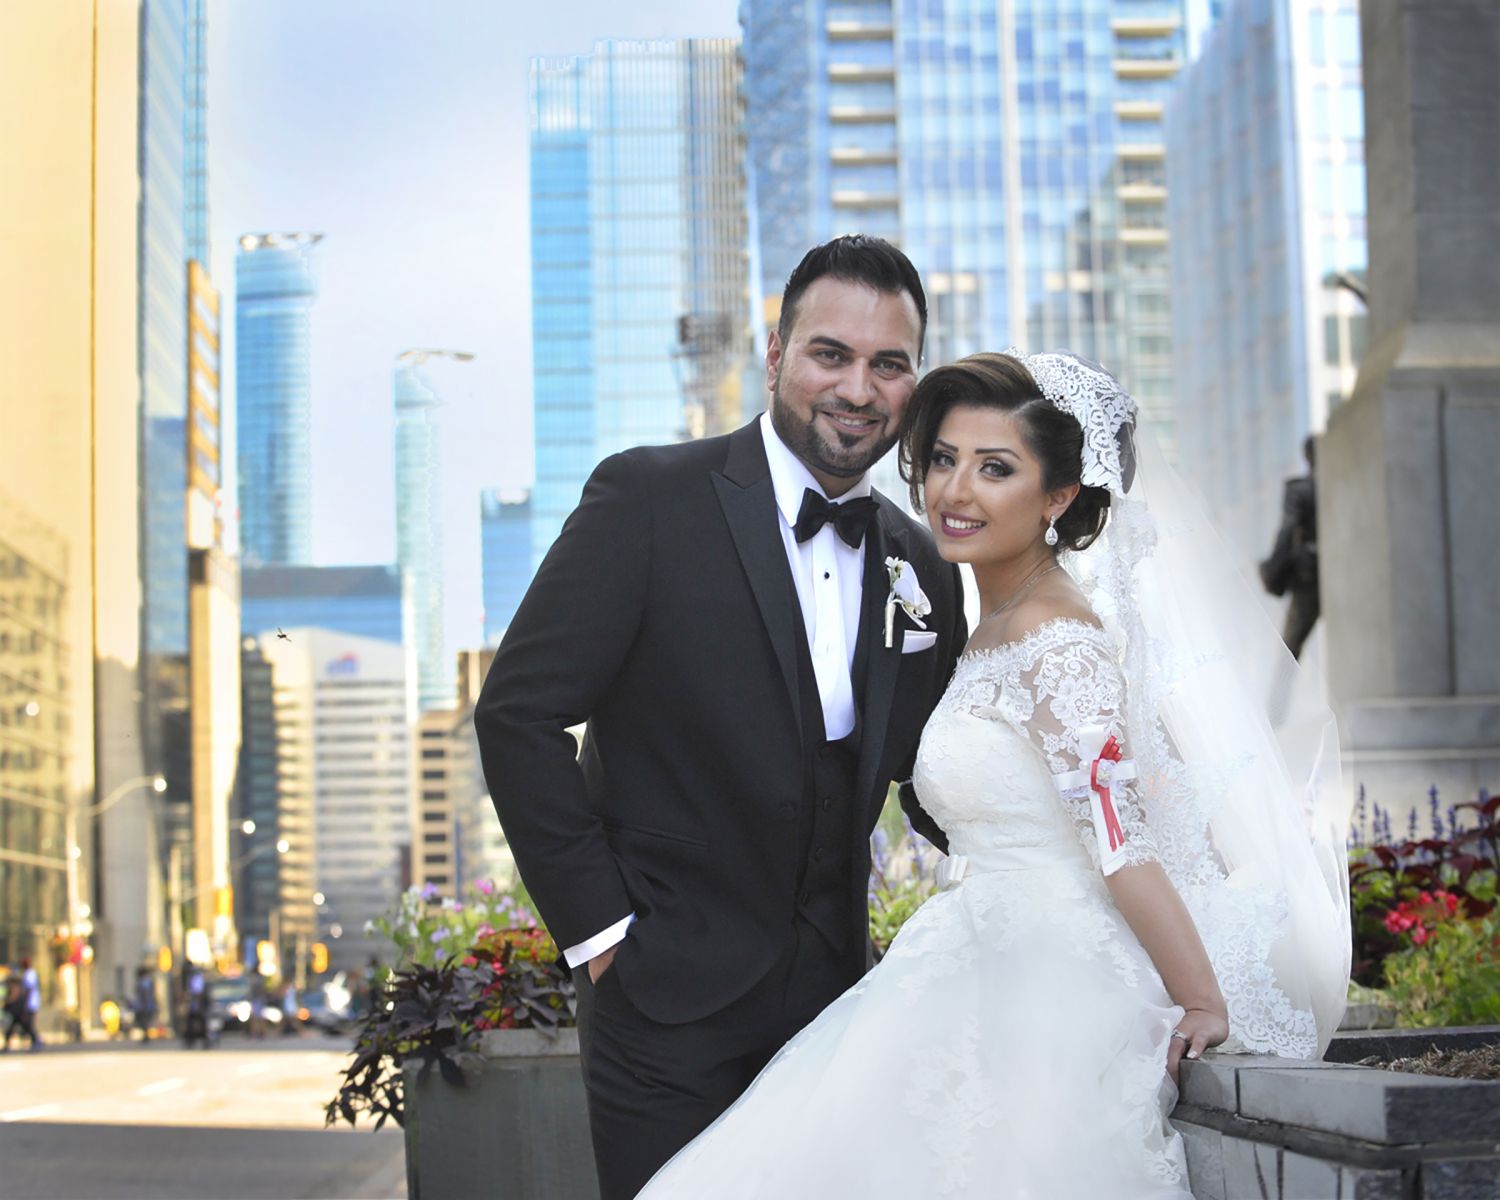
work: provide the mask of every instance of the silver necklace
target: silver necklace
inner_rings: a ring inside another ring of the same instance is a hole
[[[994,617],[1006,611],[1011,607],[1042,578],[1051,572],[1060,569],[1060,564],[1054,561],[1049,565],[1044,566],[1033,572],[1017,589],[1010,597],[997,607],[984,614],[984,620]]]

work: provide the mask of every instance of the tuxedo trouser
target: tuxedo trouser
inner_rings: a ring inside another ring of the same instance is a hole
[[[574,973],[579,989],[580,1040],[601,1200],[631,1200],[662,1165],[718,1117],[739,1096],[779,1048],[845,990],[858,974],[809,923],[797,918],[788,948],[773,967],[747,994],[719,1012],[688,1024],[668,1025],[652,1021],[634,1007],[610,969],[593,985],[584,966]]]

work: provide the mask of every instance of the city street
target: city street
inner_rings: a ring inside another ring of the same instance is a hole
[[[0,1196],[4,1200],[250,1198],[381,1198],[406,1196],[402,1138],[399,1130],[370,1131],[323,1127],[323,1109],[348,1058],[343,1041],[310,1036],[259,1042],[228,1038],[212,1051],[182,1049],[177,1042],[56,1046],[37,1054],[13,1051],[0,1059]]]

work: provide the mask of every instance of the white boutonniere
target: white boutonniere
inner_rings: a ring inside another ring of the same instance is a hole
[[[917,580],[915,571],[908,563],[897,557],[888,557],[885,561],[888,571],[891,589],[885,605],[885,646],[890,649],[893,645],[894,615],[898,604],[919,628],[925,629],[923,618],[931,613],[931,605]]]

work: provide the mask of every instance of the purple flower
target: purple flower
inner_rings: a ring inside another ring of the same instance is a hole
[[[431,943],[435,945],[440,944],[450,935],[448,930],[440,929],[433,932],[430,938]]]
[[[439,891],[435,884],[428,882],[422,889],[421,894],[422,898],[429,901],[437,899],[439,895]]]

